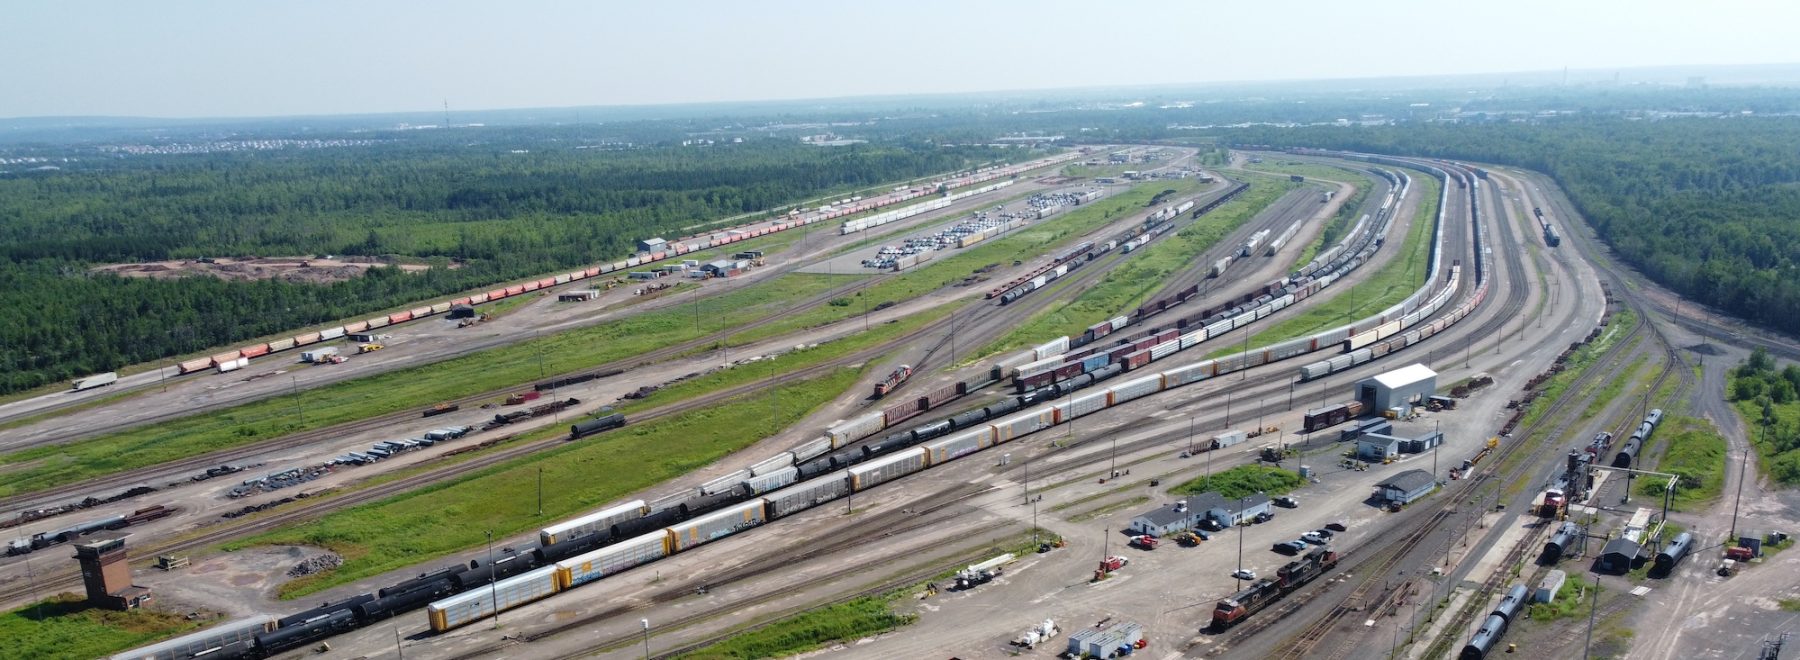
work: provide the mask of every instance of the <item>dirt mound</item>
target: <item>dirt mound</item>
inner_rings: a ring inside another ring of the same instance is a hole
[[[366,257],[319,258],[303,257],[244,257],[240,258],[211,258],[97,266],[94,272],[107,272],[126,277],[142,277],[168,279],[193,276],[207,276],[236,281],[276,279],[289,282],[323,284],[347,280],[361,275],[371,268],[396,267],[408,272],[426,271],[431,266],[416,264],[399,264],[390,259]]]

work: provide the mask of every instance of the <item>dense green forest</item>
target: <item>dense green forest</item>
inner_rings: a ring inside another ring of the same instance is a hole
[[[1385,153],[1425,155],[1502,163],[1547,172],[1559,182],[1583,216],[1626,261],[1660,283],[1745,319],[1792,334],[1800,334],[1800,147],[1800,118],[1727,118],[1638,121],[1610,118],[1555,120],[1542,123],[1432,124],[1359,128],[1318,127],[1246,130],[1231,134],[1231,139],[1247,143],[1313,146]]]
[[[1764,349],[1758,348],[1747,360],[1733,371],[1728,397],[1737,407],[1750,429],[1751,436],[1765,460],[1765,470],[1783,484],[1800,484],[1800,367],[1792,364],[1779,368],[1775,361]]]
[[[103,158],[91,154],[60,170],[0,174],[0,303],[15,314],[0,330],[0,394],[143,361],[183,354],[520,277],[623,256],[639,237],[682,234],[684,227],[736,214],[781,207],[813,197],[1028,155],[1021,150],[900,143],[823,148],[767,139],[701,147],[581,148],[558,139],[529,139],[531,130],[458,131],[460,141],[386,139],[369,146]],[[387,256],[440,266],[414,275],[380,267],[361,277],[324,286],[276,281],[227,282],[201,276],[178,281],[125,278],[89,272],[93,264],[221,256],[325,255]]]

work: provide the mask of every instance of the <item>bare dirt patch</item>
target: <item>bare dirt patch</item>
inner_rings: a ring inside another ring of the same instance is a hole
[[[258,257],[222,258],[195,260],[178,260],[99,266],[94,272],[107,272],[126,277],[169,279],[194,276],[209,276],[227,280],[244,281],[274,279],[291,282],[321,284],[352,279],[372,268],[395,267],[407,272],[425,271],[431,266],[416,264],[399,264],[387,259],[370,257],[311,258],[307,257]]]

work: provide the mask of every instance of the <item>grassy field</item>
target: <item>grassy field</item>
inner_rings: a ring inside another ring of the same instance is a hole
[[[83,598],[70,594],[63,594],[46,600],[39,604],[0,614],[0,657],[22,659],[59,659],[82,660],[110,655],[199,627],[202,622],[188,621],[183,615],[150,608],[122,612],[89,607]]]
[[[1310,262],[1327,245],[1334,243],[1347,233],[1361,213],[1362,205],[1374,186],[1373,178],[1365,177],[1353,183],[1357,186],[1350,199],[1345,201],[1331,219],[1327,220],[1324,229],[1296,257],[1289,270],[1297,270]]]
[[[1593,587],[1581,581],[1583,576],[1579,574],[1565,581],[1558,590],[1553,603],[1535,603],[1529,606],[1529,618],[1534,621],[1544,622],[1567,618],[1575,618],[1586,614],[1587,610],[1586,604],[1591,596],[1588,590]]]
[[[1692,511],[1721,497],[1725,479],[1727,444],[1717,429],[1708,420],[1682,416],[1668,416],[1652,435],[1652,440],[1660,442],[1664,448],[1660,459],[1647,462],[1652,470],[1680,475],[1672,505],[1677,510]],[[1660,478],[1638,479],[1635,487],[1641,495],[1657,498],[1662,496],[1667,481]],[[1646,457],[1654,454],[1645,450]]]
[[[1078,334],[1087,327],[1140,306],[1162,287],[1168,277],[1193,263],[1198,256],[1296,186],[1275,177],[1250,175],[1251,188],[1242,195],[1195,221],[1174,235],[1155,242],[1138,252],[1128,256],[1098,283],[1067,304],[1052,306],[974,354],[988,355],[1039,343],[1051,337]]]
[[[764,429],[787,427],[840,394],[861,375],[858,369],[842,369],[828,376],[785,384],[773,394],[779,405],[771,406],[769,395],[748,395],[711,408],[619,430],[496,465],[462,479],[329,514],[322,519],[256,536],[228,546],[227,550],[251,546],[300,544],[326,547],[344,556],[345,562],[339,569],[285,583],[281,596],[290,599],[482,544],[487,530],[502,538],[608,504],[622,497],[706,465],[765,436]],[[542,469],[543,515],[537,513],[537,481]]]
[[[893,606],[903,593],[898,591],[884,595],[859,597],[853,600],[808,611],[778,620],[770,624],[680,656],[684,659],[699,660],[756,659],[794,656],[838,642],[847,642],[907,625],[917,620],[917,614],[901,614],[894,612]]]
[[[1327,294],[1331,299],[1287,320],[1275,324],[1254,335],[1249,341],[1250,347],[1265,346],[1346,324],[1373,314],[1397,303],[1413,293],[1425,280],[1430,263],[1431,229],[1437,214],[1439,184],[1434,178],[1414,177],[1424,195],[1397,255],[1365,281],[1345,289],[1343,284],[1334,285]],[[1241,352],[1241,347],[1216,349],[1210,356],[1217,358]]]
[[[1218,472],[1209,476],[1200,476],[1171,488],[1167,492],[1173,495],[1190,495],[1216,491],[1228,499],[1240,498],[1261,491],[1272,497],[1290,492],[1306,483],[1296,472],[1254,465],[1242,465]]]
[[[130,469],[161,463],[282,435],[319,428],[473,394],[493,387],[497,383],[524,383],[545,375],[570,371],[628,357],[775,314],[794,299],[824,292],[848,280],[827,276],[792,274],[698,302],[699,316],[688,306],[648,313],[433,363],[320,387],[301,393],[299,405],[305,409],[304,422],[297,415],[294,397],[278,397],[57,446],[41,447],[0,455],[0,470],[9,476],[0,486],[0,496],[9,496]]]
[[[1309,179],[1317,179],[1337,182],[1356,183],[1360,180],[1367,180],[1370,175],[1337,167],[1310,162],[1290,161],[1281,161],[1266,159],[1261,163],[1244,165],[1246,170],[1257,171],[1283,175],[1300,175]]]
[[[838,358],[891,340],[942,318],[963,305],[951,305],[936,308],[896,320],[873,325],[867,332],[859,330],[854,334],[804,350],[790,351],[774,358],[711,373],[685,380],[658,390],[643,398],[629,401],[614,407],[621,412],[628,412],[664,405],[752,382],[780,377],[788,373]]]

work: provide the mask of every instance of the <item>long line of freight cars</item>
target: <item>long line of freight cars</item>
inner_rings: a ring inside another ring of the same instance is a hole
[[[1009,304],[1032,292],[1043,288],[1060,277],[1114,249],[1127,253],[1143,246],[1172,227],[1173,219],[1180,214],[1192,210],[1192,217],[1198,217],[1233,199],[1247,189],[1249,184],[1240,182],[1232,190],[1198,208],[1192,200],[1176,205],[1169,205],[1146,216],[1144,223],[1100,244],[1085,242],[1055,255],[1050,262],[988,292],[985,297],[989,299],[999,298],[1001,305]]]
[[[626,271],[640,266],[795,228],[826,221],[958,188],[1013,176],[1031,170],[1071,160],[1080,154],[1069,153],[1009,166],[997,166],[868,199],[685,237],[666,243],[666,248],[642,253],[623,260],[498,288],[485,292],[342,325],[181,362],[177,373],[186,374],[207,370],[232,371],[248,365],[249,360],[295,348],[450,312],[455,307],[474,306],[586,279]],[[998,189],[998,183],[982,190]]]
[[[907,440],[855,448],[844,447],[852,438],[836,430],[733,474],[650,502],[632,501],[542,529],[534,546],[507,549],[491,564],[478,560],[446,567],[384,588],[281,619],[261,618],[242,621],[117,656],[121,658],[263,657],[425,606],[434,630],[445,631],[501,610],[510,609],[731,535],[1083,416],[1247,366],[1247,362],[1208,361],[1134,378],[1094,394],[1021,412],[1028,397],[1009,398],[1016,405],[981,409],[982,423],[935,422],[909,433]]]
[[[1099,324],[1077,338],[1062,337],[996,363],[991,374],[995,381],[1011,374],[1025,405],[1072,392],[1127,371],[1134,370],[1244,326],[1292,302],[1262,295],[1260,305],[1229,310],[1233,315],[1207,326],[1192,322],[1193,316],[1173,328],[1153,328],[1095,351],[1067,356],[1071,346],[1080,347],[1115,333],[1116,329],[1170,309],[1193,296],[1192,288],[1140,308],[1129,317],[1122,316]],[[1348,354],[1307,366],[1302,370],[1320,374],[1350,368],[1431,337],[1472,312],[1484,300],[1488,284],[1485,278],[1468,300],[1443,318],[1425,323],[1437,310],[1444,308],[1457,290],[1462,266],[1453,264],[1443,286],[1426,302],[1420,300],[1434,288],[1430,281],[1407,299],[1380,314],[1343,327],[1269,347],[1260,347],[1231,357],[1199,363],[1164,388],[1181,385],[1313,351],[1343,346]],[[870,436],[918,413],[915,409],[865,414],[828,429],[826,437],[817,441],[833,450]],[[1375,238],[1383,227],[1360,239],[1368,242],[1341,262],[1346,269],[1328,271],[1323,277],[1336,279],[1366,259],[1379,242]],[[1445,205],[1441,204],[1434,233],[1430,271],[1435,279],[1442,264],[1437,258]],[[1320,258],[1337,259],[1359,234],[1358,228],[1331,250]],[[1317,274],[1328,265],[1315,260],[1300,272]],[[1060,365],[1051,371],[1021,372],[1020,368],[1043,370],[1047,365]],[[1481,246],[1486,237],[1476,228],[1476,242]],[[1016,385],[1021,374],[1028,382],[1024,387]],[[1360,344],[1351,350],[1352,337]],[[890,444],[894,435],[878,444]],[[1440,170],[1439,175],[1448,179],[1450,174]],[[1043,373],[1058,374],[1047,379]]]

